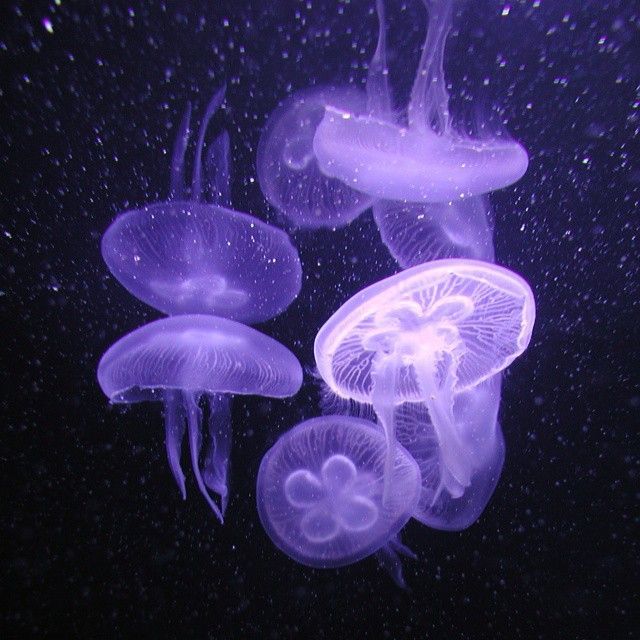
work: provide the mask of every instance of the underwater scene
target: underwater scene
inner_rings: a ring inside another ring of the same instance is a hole
[[[0,81],[2,396],[1,637],[164,638],[619,639],[640,637],[638,496],[640,407],[640,4],[619,0],[211,0],[149,1],[13,0],[0,7]]]

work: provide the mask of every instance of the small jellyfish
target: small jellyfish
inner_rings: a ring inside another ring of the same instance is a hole
[[[460,440],[470,453],[470,484],[466,487],[455,487],[452,494],[446,484],[439,441],[425,405],[421,403],[405,403],[396,407],[394,418],[397,439],[415,459],[421,471],[422,483],[421,495],[413,517],[432,528],[454,531],[466,528],[476,521],[486,506],[498,482],[504,461],[505,447],[502,432],[497,417],[500,401],[501,374],[496,375],[468,390],[454,395],[453,405],[454,427]]]
[[[251,216],[229,208],[229,139],[226,131],[219,135],[208,149],[205,163],[209,193],[215,204],[202,202],[202,155],[206,127],[224,98],[224,87],[213,96],[199,129],[190,198],[187,199],[183,173],[185,152],[189,134],[190,106],[186,111],[176,140],[171,169],[171,200],[150,205],[121,214],[106,231],[101,242],[102,255],[111,272],[133,295],[166,314],[212,314],[251,324],[268,320],[283,311],[298,294],[301,286],[301,268],[298,254],[286,233]]]
[[[420,474],[416,463],[401,445],[395,448],[388,499],[383,504],[382,499],[386,449],[384,433],[372,422],[344,416],[324,416],[302,422],[281,437],[262,459],[257,480],[257,502],[260,519],[269,537],[280,550],[301,564],[322,568],[337,567],[353,563],[384,548],[381,558],[398,580],[398,565],[391,569],[396,551],[410,555],[410,551],[400,544],[397,535],[415,510],[420,492]]]
[[[449,111],[449,97],[444,76],[443,65],[445,41],[451,25],[453,0],[423,0],[429,13],[429,24],[407,110],[405,124],[390,114],[388,98],[369,95],[369,104],[377,107],[366,114],[361,114],[329,104],[314,136],[313,149],[321,171],[328,177],[340,179],[346,185],[376,198],[409,202],[448,202],[482,194],[511,185],[523,176],[528,166],[528,155],[522,146],[504,136],[471,137],[454,130]],[[371,83],[371,92],[388,90],[383,82]],[[378,13],[383,23],[382,0],[378,0]]]
[[[425,404],[441,449],[444,484],[451,494],[461,493],[470,483],[473,460],[456,427],[453,412],[454,394],[470,389],[504,369],[525,350],[530,340],[535,318],[535,305],[532,291],[524,280],[507,269],[480,261],[453,259],[436,261],[414,267],[372,285],[356,294],[334,313],[317,334],[314,349],[318,371],[333,393],[341,397],[372,405],[379,421],[386,433],[388,446],[387,470],[390,474],[395,440],[394,407],[405,402],[419,402]]]
[[[165,410],[166,447],[170,468],[182,494],[186,498],[185,478],[180,465],[181,445],[186,432],[188,436],[193,471],[199,488],[213,512],[222,521],[228,498],[227,473],[231,442],[231,429],[229,411],[229,396],[237,394],[282,398],[294,395],[302,384],[302,370],[297,358],[285,347],[273,339],[251,328],[228,319],[203,315],[181,315],[154,321],[126,335],[109,348],[101,358],[98,368],[98,381],[103,391],[112,403],[132,403],[149,400],[163,401]],[[208,423],[209,442],[201,469],[200,457],[203,440],[203,411],[200,405],[204,405]],[[220,496],[220,507],[211,497],[209,490]]]
[[[367,107],[364,93],[354,88],[329,86],[306,89],[297,92],[284,101],[271,115],[261,136],[257,153],[257,171],[259,183],[267,200],[287,217],[294,226],[304,228],[337,227],[346,225],[371,206],[373,198],[348,187],[341,181],[326,176],[319,170],[313,149],[313,139],[317,125],[322,120],[326,106],[330,105],[356,113],[363,113]]]
[[[492,262],[494,258],[492,218],[490,214],[490,206],[486,196],[479,196],[447,203],[409,203],[383,200],[377,201],[373,206],[373,214],[382,239],[391,254],[403,269],[434,260],[450,258],[467,258]]]

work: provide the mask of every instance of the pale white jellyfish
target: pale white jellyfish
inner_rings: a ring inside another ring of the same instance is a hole
[[[453,259],[436,261],[409,269],[366,288],[347,301],[321,328],[316,338],[314,348],[316,363],[320,374],[335,395],[371,405],[387,435],[388,454],[386,463],[389,479],[395,444],[394,408],[405,402],[421,402],[426,407],[441,450],[444,484],[451,494],[459,493],[470,484],[473,465],[470,451],[456,429],[453,411],[454,395],[471,389],[506,368],[528,346],[535,318],[535,302],[530,288],[524,280],[507,269],[479,261]]]
[[[365,115],[327,105],[324,116],[315,133],[313,147],[319,167],[326,176],[339,179],[346,185],[376,198],[410,202],[449,202],[486,193],[512,184],[521,178],[528,166],[528,155],[520,144],[504,136],[476,138],[461,134],[453,128],[448,108],[449,98],[444,77],[443,64],[445,41],[451,25],[453,0],[423,0],[429,12],[429,24],[407,110],[407,125],[389,117],[389,110],[384,109],[385,97],[378,97],[374,108]],[[371,105],[374,85],[370,82],[367,88]]]

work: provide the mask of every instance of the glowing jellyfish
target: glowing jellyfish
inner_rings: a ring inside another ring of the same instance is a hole
[[[360,419],[342,416],[324,416],[302,422],[281,437],[262,459],[257,480],[257,502],[260,519],[268,535],[277,547],[299,563],[314,567],[337,567],[353,563],[385,547],[385,557],[397,550],[404,552],[406,548],[399,549],[396,536],[415,510],[420,492],[420,473],[416,463],[401,445],[395,448],[388,496],[383,505],[382,498],[386,448],[384,433],[374,424]]]
[[[301,284],[301,268],[298,254],[287,234],[248,215],[228,208],[229,200],[229,139],[225,131],[216,139],[208,150],[206,161],[208,192],[217,205],[202,202],[202,153],[207,125],[224,97],[224,86],[215,95],[209,104],[199,131],[190,198],[186,199],[183,172],[184,156],[189,134],[190,107],[186,112],[176,140],[171,171],[171,194],[174,199],[127,212],[119,216],[107,230],[102,239],[102,255],[111,272],[133,295],[168,315],[204,313],[221,316],[248,323],[265,321],[283,311],[298,294]]]
[[[361,114],[329,104],[314,136],[313,147],[320,169],[326,176],[339,179],[346,185],[376,198],[409,202],[448,202],[489,192],[512,184],[521,178],[528,166],[528,155],[521,145],[503,136],[475,138],[463,135],[453,129],[448,108],[449,98],[444,77],[443,64],[445,41],[450,28],[453,0],[423,0],[429,12],[429,24],[407,110],[407,125],[389,117],[384,109]]]
[[[373,199],[320,172],[313,150],[313,138],[317,126],[322,119],[327,104],[356,113],[364,112],[366,103],[364,93],[354,88],[332,87],[319,87],[296,92],[281,104],[270,116],[259,143],[257,155],[257,170],[259,183],[267,200],[287,217],[294,226],[306,228],[337,227],[346,225],[371,206]]]
[[[421,403],[405,403],[396,407],[394,418],[397,439],[415,459],[421,471],[422,483],[421,495],[413,517],[430,527],[446,530],[461,530],[473,524],[481,514],[489,500],[499,479],[503,464],[505,451],[504,440],[497,417],[500,400],[500,373],[473,388],[455,395],[453,405],[454,426],[459,440],[469,453],[470,466],[470,484],[466,487],[455,487],[452,494],[446,484],[439,442],[425,405]]]
[[[473,466],[470,452],[456,429],[453,412],[454,394],[469,390],[507,367],[528,346],[535,318],[535,305],[532,291],[524,280],[507,269],[479,261],[453,259],[436,261],[409,269],[366,288],[347,301],[325,324],[317,334],[314,347],[316,363],[321,376],[335,395],[371,405],[387,435],[388,450],[387,469],[389,475],[393,460],[395,441],[394,411],[396,406],[405,402],[420,402],[425,404],[441,449],[444,486],[454,496],[470,485]]]
[[[494,261],[493,228],[488,200],[485,195],[447,203],[406,203],[382,200],[373,204],[373,213],[383,241],[400,266],[404,269],[433,260],[449,258],[468,258],[490,262]]]
[[[112,403],[132,403],[149,400],[162,401],[165,408],[166,449],[171,470],[182,494],[186,498],[185,478],[180,465],[181,444],[188,431],[192,467],[199,489],[218,518],[222,521],[228,497],[227,472],[231,441],[231,428],[229,418],[229,395],[244,394],[281,398],[294,395],[302,384],[302,370],[297,358],[283,345],[251,328],[227,319],[203,315],[181,315],[152,322],[126,335],[109,348],[101,359],[98,368],[98,382]],[[206,405],[205,410],[208,420],[208,449],[201,469],[200,458],[203,441],[203,411],[200,405]],[[220,496],[220,508],[209,494],[209,490]]]

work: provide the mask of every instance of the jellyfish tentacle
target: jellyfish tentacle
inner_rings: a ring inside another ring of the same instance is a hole
[[[202,158],[202,153],[206,131],[209,123],[211,119],[220,106],[224,98],[226,90],[226,82],[215,92],[207,106],[206,111],[199,128],[192,182],[191,198],[195,201],[199,201],[202,194],[202,178],[201,174]]]
[[[175,140],[172,156],[169,200],[176,199],[183,199],[185,195],[184,170],[184,161],[188,142],[190,134],[191,103],[187,102],[178,133]]]
[[[228,396],[221,394],[209,395],[209,414],[208,427],[210,439],[209,447],[206,453],[203,468],[203,476],[205,485],[220,496],[221,512],[224,516],[228,502],[228,476],[232,437],[230,417],[230,402]]]
[[[220,510],[209,494],[199,469],[199,457],[202,440],[201,430],[202,416],[202,412],[198,405],[198,396],[188,392],[183,392],[183,398],[186,406],[188,430],[192,468],[200,491],[206,500],[212,510],[221,523],[225,520]]]
[[[445,42],[451,26],[452,4],[451,0],[423,0],[429,15],[429,19],[425,41],[423,46],[416,76],[412,89],[408,110],[408,116],[409,126],[423,132],[427,131],[434,125],[438,133],[448,133],[450,129],[450,121],[448,107],[449,97],[445,82],[443,65]]]
[[[372,381],[371,394],[372,404],[377,417],[385,433],[387,445],[384,468],[383,491],[383,505],[388,503],[393,472],[396,444],[394,414],[395,406],[394,402],[396,381],[398,370],[398,364],[397,359],[394,355],[386,356],[378,352],[374,358],[371,370],[371,377]]]
[[[392,109],[391,96],[388,77],[386,46],[386,22],[384,0],[376,0],[376,10],[378,18],[378,37],[376,49],[370,62],[366,85],[367,101],[367,107],[370,114],[379,117],[385,118],[390,116]]]
[[[408,547],[401,542],[400,533],[390,538],[385,545],[376,552],[376,558],[379,564],[389,575],[397,586],[403,589],[408,590],[406,582],[403,575],[403,569],[400,555],[405,556],[417,561],[417,555]]]
[[[453,412],[454,395],[453,391],[456,379],[453,362],[449,362],[445,369],[445,375],[440,385],[436,379],[436,368],[435,355],[422,354],[413,364],[421,395],[429,413],[441,450],[443,466],[443,479],[447,489],[453,497],[459,497],[470,483],[472,469],[470,452],[459,437]]]
[[[230,188],[230,141],[228,132],[225,130],[208,146],[205,168],[210,195],[212,202],[227,207],[231,205]]]
[[[186,429],[186,421],[181,406],[181,400],[178,392],[169,390],[165,392],[165,400],[164,404],[165,418],[165,439],[167,455],[170,468],[183,498],[186,499],[185,477],[180,464],[181,448]]]

